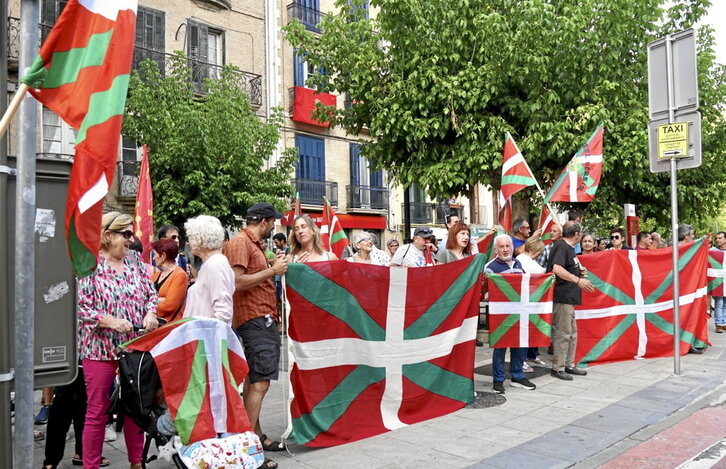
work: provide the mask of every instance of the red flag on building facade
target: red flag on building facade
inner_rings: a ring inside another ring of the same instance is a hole
[[[74,162],[69,185],[65,222],[66,237],[74,270],[78,277],[86,276],[94,270],[100,247],[102,208],[103,200],[113,180],[118,152],[120,134],[134,46],[137,0],[69,0],[41,48],[35,61],[21,81],[32,88],[29,92],[40,102],[52,110],[77,131]]]
[[[545,202],[559,201],[564,202],[588,202],[592,201],[598,188],[602,171],[603,157],[603,139],[604,129],[601,123],[584,145],[577,152],[557,179],[545,198]]]
[[[153,212],[153,196],[150,178],[148,155],[148,148],[145,143],[142,148],[142,159],[140,171],[134,218],[134,236],[141,241],[143,247],[142,258],[145,262],[150,263],[150,250],[154,235]]]
[[[516,193],[537,183],[521,152],[516,145],[511,135],[507,132],[503,151],[502,172],[502,177],[499,195],[499,223],[507,233],[512,230],[512,204],[511,197]]]
[[[341,223],[332,208],[327,198],[324,198],[323,222],[320,228],[322,242],[324,249],[331,251],[339,258],[342,258],[344,251],[348,246],[349,242]]]

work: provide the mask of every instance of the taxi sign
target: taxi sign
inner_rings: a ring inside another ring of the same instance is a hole
[[[683,158],[688,157],[689,142],[688,141],[688,122],[679,122],[668,124],[657,126],[657,143],[658,147],[657,154],[658,159]]]

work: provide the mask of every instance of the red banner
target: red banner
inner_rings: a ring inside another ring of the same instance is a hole
[[[303,87],[296,86],[294,89],[294,94],[293,113],[292,120],[318,126],[328,127],[330,123],[323,122],[313,119],[312,112],[316,107],[316,103],[319,102],[326,106],[336,106],[336,96],[326,93],[320,93],[315,90]]]

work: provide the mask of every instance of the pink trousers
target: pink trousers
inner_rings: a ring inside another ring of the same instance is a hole
[[[85,377],[87,397],[87,407],[85,424],[83,432],[83,469],[98,469],[100,465],[104,443],[105,429],[109,417],[107,413],[110,406],[109,396],[112,389],[118,366],[116,361],[102,361],[83,359],[82,363]],[[144,442],[144,433],[128,416],[124,421],[124,434],[128,455],[128,460],[131,464],[140,463]]]

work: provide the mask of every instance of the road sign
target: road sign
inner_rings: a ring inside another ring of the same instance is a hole
[[[699,112],[677,115],[675,123],[669,123],[667,118],[649,122],[649,142],[650,168],[651,172],[668,172],[670,168],[669,158],[676,158],[676,170],[699,167],[702,163],[701,152],[701,116]]]
[[[656,120],[668,117],[669,105],[669,88],[672,87],[673,97],[672,105],[675,112],[688,113],[696,111],[699,106],[699,100],[696,58],[696,31],[691,28],[652,42],[648,46],[648,77],[649,99],[649,115],[651,120]],[[672,66],[672,77],[673,83],[669,87],[668,78],[668,43],[670,39],[670,43]]]

